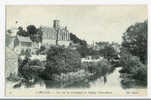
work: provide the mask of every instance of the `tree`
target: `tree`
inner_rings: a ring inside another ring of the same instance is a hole
[[[62,47],[63,46],[56,46],[58,47],[53,46],[48,50],[47,55],[46,66],[46,70],[44,71],[45,73],[45,77],[49,78],[50,80],[52,76],[52,74],[57,74],[59,75],[61,73],[76,72],[80,67],[81,59],[80,60],[80,55],[77,51]]]
[[[143,82],[144,85],[147,84],[147,66],[143,64],[142,63],[139,58],[140,57],[134,56],[133,56],[129,53],[126,51],[121,53],[120,63],[122,67],[122,70],[121,68],[120,73],[124,73],[129,75],[132,77],[126,77],[130,80],[135,79],[135,80],[139,80],[139,81]]]
[[[122,66],[122,70],[121,68],[120,73],[123,73],[129,76],[123,77],[124,78],[122,82],[124,84],[130,81],[130,82],[135,81],[137,82],[137,84],[146,86],[147,84],[147,21],[142,22],[144,23],[136,23],[135,25],[131,25],[126,31],[123,36],[123,40],[120,55],[120,65]]]
[[[27,28],[27,32],[30,36],[30,39],[34,42],[36,42],[35,36],[37,33],[37,28],[33,25],[28,25]]]
[[[18,27],[18,30],[17,35],[24,36],[25,37],[29,36],[28,32],[25,31],[22,27]]]
[[[80,43],[80,39],[75,35],[76,34],[70,33],[70,38],[72,42],[73,40],[73,43]]]
[[[73,43],[78,44],[80,45],[77,47],[77,51],[79,52],[82,57],[84,57],[88,55],[89,55],[89,51],[90,51],[87,46],[88,45],[86,41],[84,40],[82,40],[72,33],[70,33],[70,38]]]
[[[147,25],[148,27],[147,21],[142,22],[144,23],[136,23],[135,25],[131,25],[124,34],[123,37],[122,47],[126,48],[128,52],[129,51],[132,55],[139,57],[142,63],[145,63],[143,64],[147,63]]]
[[[36,42],[42,42],[42,36],[43,34],[41,28],[39,28],[37,29]]]
[[[116,50],[117,48],[120,48],[117,46],[116,45],[118,45],[117,43],[112,43],[111,45],[109,42],[99,42],[97,44],[98,47],[99,47],[99,55],[103,56],[104,58],[106,58],[108,61],[112,62],[114,59],[118,58],[118,54],[120,53]],[[115,49],[116,48],[116,49]]]
[[[41,42],[42,42],[42,35],[41,26],[40,28],[36,28],[36,26],[32,25],[28,25],[27,28],[27,33],[29,34],[30,38],[33,42],[38,42],[36,43]]]

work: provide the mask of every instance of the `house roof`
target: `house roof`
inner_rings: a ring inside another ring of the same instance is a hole
[[[31,37],[25,37],[17,35],[17,39],[22,42],[32,42],[30,38]]]

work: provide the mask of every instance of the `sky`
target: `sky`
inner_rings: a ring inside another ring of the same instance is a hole
[[[47,26],[52,27],[53,23],[53,20],[56,19],[60,20],[60,24],[63,26],[67,26],[68,30],[73,33],[77,35],[80,38],[85,40],[89,43],[101,41],[105,41],[112,42],[112,41],[116,42],[121,43],[123,34],[130,25],[133,25],[138,22],[142,22],[147,19],[148,15],[147,14],[147,6],[145,5],[92,5],[80,5],[82,6],[74,5],[70,6],[64,5],[35,5],[25,6],[17,5],[19,6],[13,5],[13,6],[8,5],[6,8],[6,29],[9,29],[13,27],[21,26],[25,27],[28,25],[35,25],[36,27],[43,26]],[[16,26],[16,21],[18,21],[18,23]]]

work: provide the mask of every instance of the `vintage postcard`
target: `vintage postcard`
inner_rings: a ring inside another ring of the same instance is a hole
[[[6,21],[5,44],[5,95],[8,96],[81,96],[85,97],[90,96],[147,96],[147,70],[148,72],[147,63],[147,46],[148,22],[147,5],[6,5]]]

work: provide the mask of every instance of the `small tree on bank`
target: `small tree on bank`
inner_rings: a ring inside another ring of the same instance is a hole
[[[81,62],[80,55],[77,51],[66,48],[59,46],[55,47],[57,46],[54,46],[50,48],[47,53],[46,68],[45,72],[44,70],[45,74],[45,77],[49,78],[50,80],[53,74],[57,74],[59,75],[61,73],[75,72],[79,70],[81,65]]]

